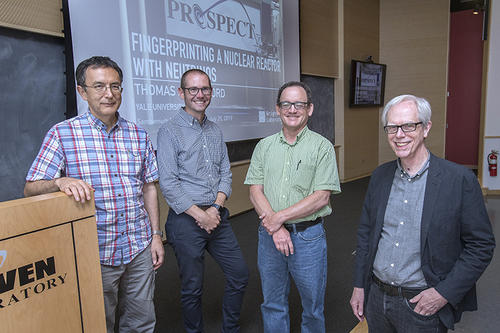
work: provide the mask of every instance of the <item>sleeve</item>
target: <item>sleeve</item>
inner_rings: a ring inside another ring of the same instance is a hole
[[[480,186],[475,176],[472,172],[468,171],[466,175],[464,175],[461,205],[460,228],[460,241],[463,247],[461,253],[452,269],[446,276],[446,278],[438,283],[435,288],[447,301],[455,307],[458,305],[465,295],[475,284],[490,262],[492,258],[495,245],[495,241],[490,222],[486,209]]]
[[[60,141],[56,126],[53,126],[46,135],[42,144],[39,152],[32,164],[31,168],[30,168],[26,177],[26,181],[49,180],[60,177],[65,168],[66,161]]]
[[[314,176],[313,185],[313,191],[322,190],[329,190],[333,193],[340,193],[340,183],[338,173],[334,148],[332,144],[328,141],[322,144],[319,150],[319,157],[317,162],[316,171]]]
[[[160,188],[169,206],[178,214],[184,212],[194,204],[192,200],[185,192],[182,187],[179,179],[178,156],[177,142],[175,137],[166,126],[162,126],[159,131],[157,137],[159,178]]]
[[[263,159],[262,160],[263,141],[261,140],[256,146],[252,154],[250,165],[245,179],[244,184],[249,185],[264,185],[264,175],[263,168],[264,164],[262,163]]]
[[[373,192],[377,187],[375,183],[377,170],[375,170],[370,179],[369,185],[367,190],[363,204],[360,218],[357,233],[357,243],[353,274],[354,276],[353,283],[354,287],[365,288],[365,277],[368,270],[368,258],[370,243],[370,235],[375,225],[374,215],[371,210],[374,209],[372,200]]]
[[[228,199],[231,194],[232,174],[230,168],[230,163],[226,144],[222,138],[222,131],[221,134],[221,147],[222,157],[220,171],[220,180],[219,185],[217,191],[225,194]]]
[[[153,146],[150,138],[146,133],[146,149],[144,161],[143,173],[142,177],[144,183],[150,183],[158,180],[158,172],[157,161]]]

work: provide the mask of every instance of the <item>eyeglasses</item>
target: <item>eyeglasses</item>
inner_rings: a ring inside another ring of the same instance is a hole
[[[94,89],[97,93],[102,94],[104,94],[106,91],[108,87],[113,94],[117,94],[121,93],[123,89],[120,84],[116,83],[114,83],[109,85],[100,84],[96,84],[92,86],[82,85],[82,86],[86,88],[90,88]]]
[[[292,102],[285,101],[278,103],[279,108],[283,110],[287,110],[291,109],[292,105],[293,105],[296,110],[305,110],[309,105],[309,103],[307,102]]]
[[[200,90],[201,90],[202,94],[205,95],[210,95],[212,92],[212,88],[210,87],[204,87],[200,88],[196,87],[190,87],[188,88],[181,88],[188,91],[190,95],[195,96],[197,95]]]
[[[415,131],[418,125],[423,124],[423,122],[418,122],[416,123],[407,123],[400,125],[388,125],[384,126],[384,131],[388,134],[394,134],[398,132],[399,128],[405,133]]]

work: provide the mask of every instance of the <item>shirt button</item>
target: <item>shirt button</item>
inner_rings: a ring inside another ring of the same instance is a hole
[[[394,267],[394,264],[392,263],[389,265],[392,267]]]
[[[119,197],[123,196],[121,195],[123,194],[118,194]]]
[[[118,174],[114,174],[114,177],[118,177]]]
[[[404,225],[404,222],[402,221],[401,220],[400,225]]]
[[[206,160],[207,164],[209,161],[210,160]]]
[[[397,248],[399,245],[399,243],[397,242],[395,244]]]
[[[288,178],[285,178],[285,181],[288,181]]]
[[[112,158],[115,156],[113,154],[109,156]]]
[[[120,217],[123,217],[125,215],[122,213],[121,212]]]
[[[394,283],[396,282],[391,282],[392,285],[396,284]]]
[[[405,205],[407,202],[408,204],[408,200],[404,200]]]
[[[285,194],[284,196],[283,194],[283,198],[286,198]]]

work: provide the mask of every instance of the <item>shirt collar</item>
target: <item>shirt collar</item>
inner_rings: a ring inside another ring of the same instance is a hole
[[[299,133],[294,143],[293,144],[289,144],[286,139],[284,135],[283,129],[281,129],[279,136],[281,142],[289,145],[292,146],[296,145],[308,132],[309,130],[307,126],[307,124]]]
[[[401,164],[401,162],[399,158],[397,160],[397,166],[401,176],[403,178],[411,180],[412,179],[417,179],[423,175],[424,173],[429,167],[430,161],[430,157],[431,155],[429,150],[427,150],[428,152],[428,157],[426,161],[421,168],[413,177],[408,174],[404,169]]]
[[[185,107],[182,107],[180,111],[179,110],[180,117],[190,125],[192,126],[195,123],[199,123],[197,119],[191,115],[186,111],[185,112]],[[200,126],[202,126],[205,124],[207,117],[205,114],[204,117],[201,123],[200,122]]]
[[[98,118],[94,116],[90,110],[91,109],[88,109],[87,114],[87,118],[90,124],[91,125],[100,131],[102,130],[106,131],[107,127],[105,123]],[[119,128],[122,121],[122,119],[118,111],[116,112],[117,116],[117,120],[110,131],[108,132],[110,133],[115,130]]]

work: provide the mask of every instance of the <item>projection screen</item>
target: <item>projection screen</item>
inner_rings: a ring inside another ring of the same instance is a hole
[[[212,102],[207,111],[207,117],[217,123],[223,131],[225,141],[236,141],[263,137],[280,130],[280,120],[275,111],[276,93],[283,82],[300,79],[299,49],[298,0],[127,0],[68,0],[74,63],[75,67],[84,59],[96,55],[109,56],[118,63],[124,72],[123,99],[119,112],[124,117],[135,122],[147,130],[155,144],[158,128],[184,105],[177,92],[183,72],[191,68],[203,69],[210,77],[213,88]],[[78,96],[78,113],[86,112],[87,104]]]

